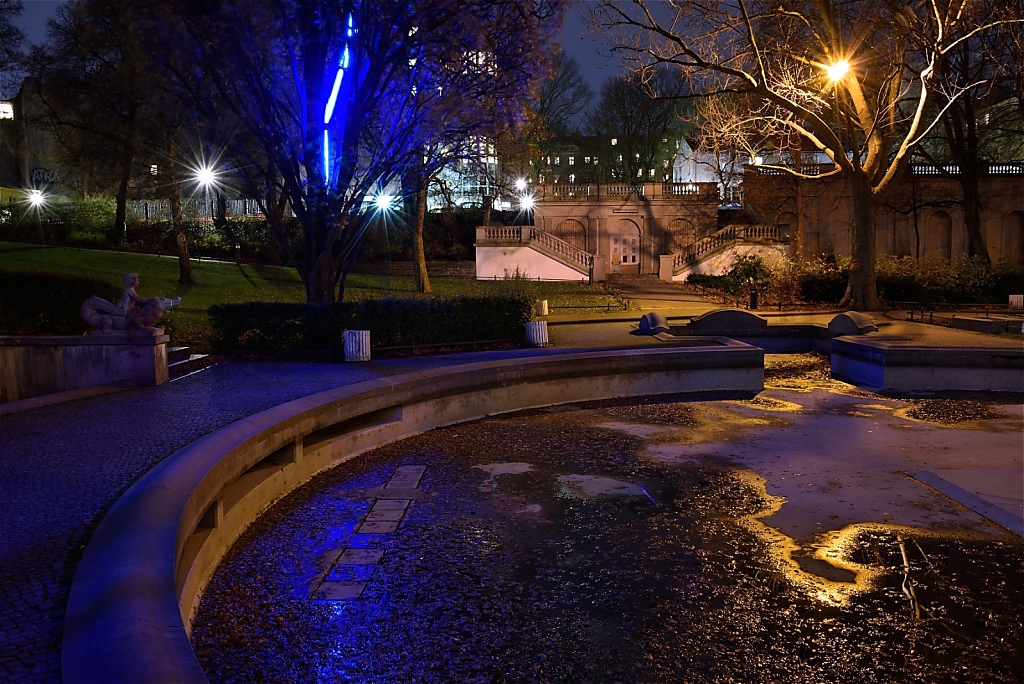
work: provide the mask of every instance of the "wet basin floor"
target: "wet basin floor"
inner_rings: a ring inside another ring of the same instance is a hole
[[[212,682],[1020,682],[1024,676],[1024,575],[1021,540],[904,474],[1002,466],[1019,475],[1020,407],[981,401],[887,399],[827,380],[818,357],[789,357],[766,374],[766,391],[751,400],[649,400],[559,407],[442,429],[374,450],[315,479],[270,509],[234,546],[211,581],[194,624],[193,647]]]

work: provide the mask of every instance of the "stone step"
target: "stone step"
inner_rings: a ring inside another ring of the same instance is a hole
[[[169,346],[167,352],[168,362],[169,364],[188,359],[190,355],[190,348],[186,346]]]
[[[188,348],[186,346],[184,355],[180,352],[175,354],[176,360],[170,362],[171,356],[170,351],[168,354],[169,360],[168,367],[169,379],[175,379],[204,368],[212,364],[212,360],[208,354],[191,354],[187,353]]]

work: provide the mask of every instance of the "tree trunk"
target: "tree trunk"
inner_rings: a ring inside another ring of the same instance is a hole
[[[172,224],[175,232],[179,267],[179,284],[190,286],[194,284],[194,277],[191,266],[189,248],[183,222],[180,190],[177,175],[177,167],[174,161],[177,157],[177,137],[178,129],[175,128],[169,138],[168,146],[170,193],[169,200]]]
[[[179,276],[178,283],[186,285],[193,285],[194,281],[187,238],[184,228],[180,191],[175,179],[172,177],[171,187],[170,204],[172,223],[175,229],[179,267]]]
[[[427,293],[432,292],[426,265],[423,235],[425,216],[425,210],[427,199],[427,188],[425,182],[417,194],[417,204],[414,233],[413,254],[415,283],[418,292]]]
[[[306,281],[307,303],[327,304],[336,302],[336,295],[334,269],[331,260],[328,255],[323,261],[320,267],[310,272]]]
[[[854,218],[851,234],[851,260],[848,287],[840,305],[853,310],[862,311],[872,311],[878,309],[875,268],[876,236],[874,196],[869,178],[864,172],[852,172],[850,176],[853,198],[853,214]]]
[[[960,169],[961,173],[960,180],[964,196],[964,214],[965,226],[968,237],[968,256],[981,258],[986,264],[990,263],[986,241],[981,227],[979,187],[977,169],[974,164],[963,164]]]
[[[117,247],[123,244],[126,232],[126,211],[127,197],[134,156],[134,145],[131,139],[124,141],[120,162],[120,175],[116,199],[115,218],[112,237],[112,241]]]

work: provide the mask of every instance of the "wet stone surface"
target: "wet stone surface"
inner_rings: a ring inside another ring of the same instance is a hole
[[[798,412],[801,391],[825,404],[833,382],[820,375],[820,358],[791,359],[773,378],[785,399],[763,395],[752,402],[718,401],[583,405],[446,428],[381,448],[318,477],[274,507],[246,532],[225,559],[205,593],[193,633],[193,646],[212,682],[981,682],[1017,682],[1024,678],[1024,575],[1021,540],[992,529],[985,535],[880,525],[855,528],[845,539],[842,552],[852,568],[866,568],[873,579],[859,590],[828,596],[801,583],[780,557],[779,542],[751,521],[781,505],[739,462],[718,456],[671,462],[648,457],[650,439],[686,441],[726,411]],[[426,466],[395,531],[370,535],[356,531],[371,512],[389,510],[385,484],[404,466]],[[627,422],[662,428],[660,436],[609,427]],[[912,404],[890,400],[862,412],[897,411]],[[839,416],[829,408],[830,420],[871,421],[857,413]],[[832,568],[834,578],[848,582],[854,571]],[[805,569],[822,571],[823,561],[804,558]],[[335,601],[322,592],[333,581]]]

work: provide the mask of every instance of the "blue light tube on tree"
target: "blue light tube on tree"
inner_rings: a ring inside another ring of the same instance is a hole
[[[333,84],[331,93],[327,102],[324,113],[324,136],[323,149],[325,178],[330,177],[330,148],[329,135],[327,127],[332,120],[344,75],[349,65],[350,54],[347,42],[343,49]],[[353,18],[349,15],[346,37],[351,38],[353,34]]]

